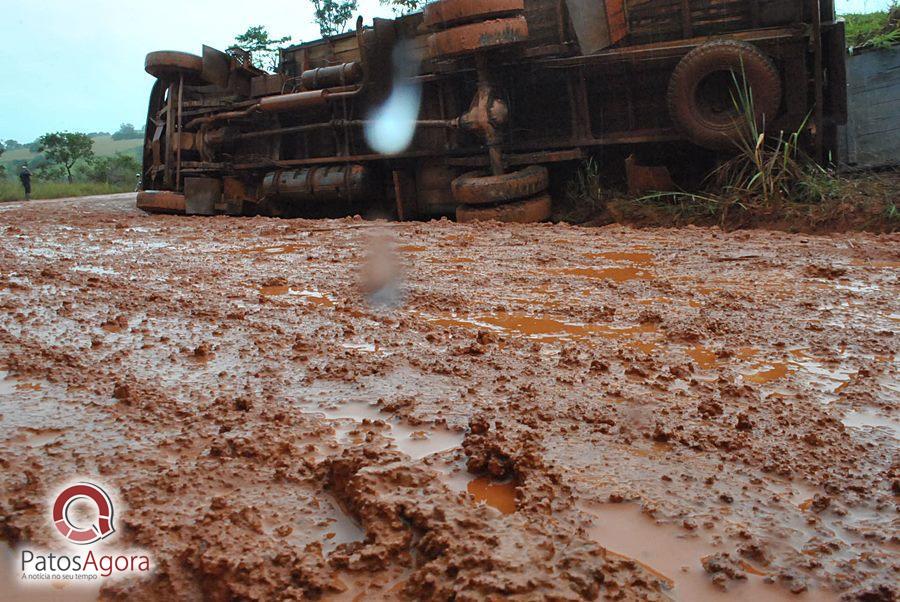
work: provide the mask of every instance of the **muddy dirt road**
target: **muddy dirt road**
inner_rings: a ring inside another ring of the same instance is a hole
[[[898,510],[900,235],[815,237],[758,231],[586,229],[548,225],[373,224],[357,220],[320,221],[149,216],[134,210],[132,194],[113,197],[0,205],[0,419],[0,460],[3,466],[0,532],[9,546],[53,544],[46,499],[76,477],[104,483],[116,492],[119,544],[148,550],[157,565],[152,578],[106,584],[100,595],[125,599],[474,599],[761,600],[896,599],[900,551]]]

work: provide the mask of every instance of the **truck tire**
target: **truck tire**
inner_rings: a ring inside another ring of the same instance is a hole
[[[203,66],[203,61],[202,57],[188,53],[175,51],[158,51],[147,54],[145,61],[145,71],[158,79],[172,81],[176,81],[181,75],[185,76],[186,83],[202,83],[201,75]]]
[[[541,166],[530,166],[521,170],[500,175],[485,175],[481,172],[470,172],[457,177],[451,184],[451,191],[456,202],[465,205],[473,205],[496,204],[533,196],[547,190],[548,186],[548,170]]]
[[[426,5],[423,12],[424,24],[431,30],[440,29],[450,26],[520,13],[524,11],[524,0],[439,0]]]
[[[552,210],[552,199],[547,193],[531,198],[501,205],[484,207],[475,207],[464,205],[457,207],[456,213],[457,223],[468,223],[482,221],[496,221],[508,223],[534,223],[546,221],[550,218]]]
[[[740,81],[742,71],[752,94],[755,116],[758,124],[770,122],[777,114],[781,105],[782,93],[781,77],[774,63],[756,47],[748,43],[731,40],[718,40],[697,47],[682,58],[671,77],[667,97],[668,109],[672,120],[688,139],[700,146],[715,150],[733,150],[746,128],[745,118],[735,107],[735,93],[734,75]]]
[[[516,16],[491,20],[461,25],[431,34],[427,40],[431,58],[435,59],[456,57],[506,47],[524,42],[528,39],[528,25],[524,16]]]

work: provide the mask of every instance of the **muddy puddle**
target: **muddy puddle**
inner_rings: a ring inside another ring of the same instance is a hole
[[[615,262],[625,262],[640,266],[646,267],[653,266],[655,262],[655,257],[652,253],[639,251],[618,251],[614,252],[585,253],[583,256],[590,260],[603,259]]]
[[[358,444],[364,440],[366,429],[375,430],[390,439],[396,448],[416,460],[458,448],[462,443],[464,433],[428,425],[412,426],[394,418],[389,414],[383,412],[376,406],[366,401],[352,401],[324,406],[309,405],[304,406],[304,412],[319,416],[328,421],[334,427],[336,442],[343,444]]]
[[[458,327],[477,330],[483,329],[540,340],[548,341],[570,339],[579,339],[595,336],[612,339],[624,338],[656,332],[656,324],[624,325],[602,325],[567,322],[554,318],[518,313],[499,312],[472,317],[451,316],[447,317],[427,317],[428,321],[434,326],[445,327]]]
[[[873,409],[868,410],[852,411],[845,415],[840,421],[847,427],[862,429],[875,429],[891,436],[896,440],[900,440],[900,421],[882,415],[878,413]]]
[[[744,559],[730,546],[709,543],[703,534],[669,525],[661,525],[641,511],[637,504],[607,504],[582,505],[581,510],[591,516],[590,537],[609,550],[611,554],[638,562],[665,585],[667,594],[677,602],[731,601],[748,602],[792,600],[817,601],[836,601],[837,597],[821,591],[793,594],[777,584],[766,582],[767,568]],[[721,553],[729,553],[746,578],[741,579],[729,579],[721,586],[713,583],[703,564],[703,559]]]
[[[292,254],[305,250],[313,246],[308,243],[291,243],[289,244],[279,244],[263,246],[256,246],[245,248],[235,249],[229,252],[236,254],[243,255],[251,255],[274,256]]]
[[[292,287],[288,285],[272,285],[270,286],[264,286],[259,289],[260,294],[266,297],[276,297],[287,296],[296,297],[306,303],[326,307],[333,307],[335,303],[332,298],[325,294],[315,291]]]
[[[594,280],[609,280],[618,283],[624,283],[629,281],[638,280],[643,281],[652,280],[656,277],[654,273],[648,270],[637,267],[611,267],[605,268],[583,267],[578,267],[574,268],[564,268],[557,271],[560,274]]]
[[[483,503],[496,509],[505,514],[511,514],[516,512],[516,484],[512,481],[497,481],[487,477],[476,477],[467,483],[466,491],[474,498],[475,503]]]

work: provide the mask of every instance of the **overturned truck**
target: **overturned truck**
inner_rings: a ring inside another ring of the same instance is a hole
[[[836,21],[833,0],[438,0],[417,13],[395,19],[377,19],[367,27],[360,19],[354,32],[283,49],[277,74],[254,68],[250,54],[233,50],[226,53],[204,46],[202,56],[170,51],[150,52],[144,67],[156,80],[150,96],[138,206],[146,211],[206,215],[338,216],[361,213],[405,220],[450,215],[461,221],[492,219],[523,222],[547,220],[551,213],[550,181],[554,169],[610,149],[649,149],[682,144],[679,156],[727,154],[742,133],[741,118],[733,103],[736,72],[752,90],[753,110],[760,125],[771,131],[803,131],[808,150],[822,161],[833,155],[836,127],[846,119],[843,22]],[[409,137],[399,148],[379,144],[379,136],[402,136],[408,127]],[[414,112],[402,117],[402,104],[412,104]],[[399,102],[401,117],[390,111]]]

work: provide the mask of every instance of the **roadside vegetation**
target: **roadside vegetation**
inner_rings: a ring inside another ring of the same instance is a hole
[[[75,182],[71,184],[67,182],[42,182],[38,181],[33,184],[31,200],[44,199],[51,199],[111,194],[133,191],[134,185],[129,186],[124,184],[110,184],[99,182]],[[20,201],[24,199],[23,189],[17,178],[9,178],[0,182],[0,202]]]
[[[871,49],[884,49],[900,43],[900,5],[896,1],[889,10],[865,14],[848,14],[843,16],[846,24],[846,35],[848,47],[853,53]]]
[[[805,122],[794,132],[770,135],[756,121],[752,94],[743,77],[734,73],[733,103],[743,126],[733,155],[720,161],[710,173],[699,191],[670,190],[651,193],[636,197],[618,194],[604,188],[598,161],[588,159],[568,183],[566,192],[568,212],[559,217],[568,221],[591,221],[595,223],[620,223],[651,226],[718,225],[726,230],[760,226],[795,231],[840,230],[865,230],[888,233],[900,230],[900,172],[893,170],[843,176],[833,169],[822,167],[805,154],[802,143],[807,127]]]
[[[134,190],[140,169],[139,157],[144,134],[129,124],[123,124],[115,134],[104,133],[86,134],[63,132],[48,133],[32,143],[22,144],[14,140],[8,140],[0,144],[0,201],[11,201],[24,199],[24,192],[19,180],[21,166],[27,166],[32,174],[32,199],[45,199],[116,193]]]

